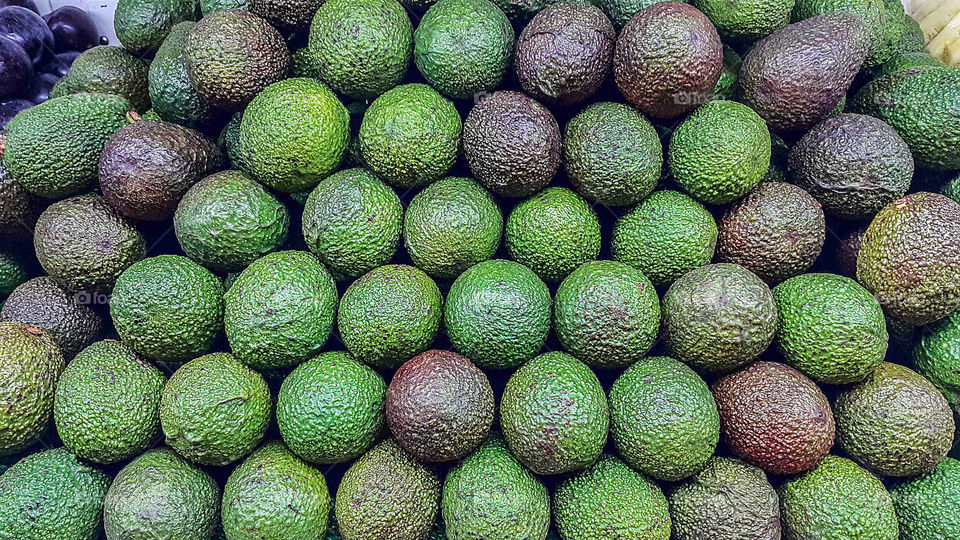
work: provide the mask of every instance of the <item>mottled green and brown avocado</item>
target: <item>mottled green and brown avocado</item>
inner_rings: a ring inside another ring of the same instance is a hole
[[[48,332],[60,347],[65,358],[70,359],[97,338],[103,328],[103,321],[99,315],[92,310],[93,296],[87,293],[71,294],[49,276],[41,276],[26,281],[11,292],[0,310],[0,320],[18,322],[41,328]]]

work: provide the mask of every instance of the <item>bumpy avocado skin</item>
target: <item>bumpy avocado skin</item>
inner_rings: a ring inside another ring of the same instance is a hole
[[[51,99],[80,92],[114,94],[127,99],[138,112],[145,112],[151,105],[148,87],[148,64],[124,48],[113,46],[97,46],[83,52],[71,65],[69,71],[51,90],[49,95]]]
[[[188,35],[196,23],[192,21],[184,21],[173,26],[167,37],[162,43],[149,67],[148,76],[150,101],[154,112],[164,120],[192,128],[203,129],[224,115],[209,103],[201,98],[190,82],[183,52]]]
[[[753,0],[730,2],[723,0],[693,0],[691,3],[705,14],[717,28],[720,35],[724,40],[734,43],[749,43],[766,36],[788,25],[795,5],[794,0],[777,0],[773,1]]]
[[[960,462],[952,458],[946,458],[931,472],[917,477],[905,480],[893,486],[890,490],[900,527],[900,539],[905,540],[923,540],[941,538],[948,538],[960,529]]]
[[[113,26],[117,37],[123,47],[139,57],[148,56],[159,48],[175,24],[185,21],[194,21],[199,17],[198,3],[191,0],[119,0],[114,13]]]
[[[47,276],[41,276],[27,281],[15,289],[7,298],[0,311],[0,321],[15,321],[45,329],[58,344],[65,358],[72,358],[97,338],[103,327],[103,319],[91,309],[93,297],[87,294],[70,294],[59,285],[54,279]]]

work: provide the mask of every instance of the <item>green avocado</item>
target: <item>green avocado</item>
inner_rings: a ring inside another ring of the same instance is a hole
[[[63,289],[54,279],[47,276],[42,276],[32,279],[17,287],[8,297],[0,310],[0,321],[14,321],[41,328],[48,332],[60,348],[65,358],[71,359],[99,336],[103,327],[103,321],[99,315],[91,309],[99,298],[87,293],[72,294]]]
[[[726,41],[737,43],[748,43],[764,37],[790,24],[791,14],[795,4],[795,0],[777,0],[773,1],[755,0],[742,1],[716,0],[693,0],[691,3],[705,14],[717,28],[720,35]]]
[[[147,56],[156,52],[170,32],[173,26],[184,21],[196,21],[199,15],[198,3],[194,0],[119,0],[115,9],[113,25],[117,37],[123,47],[139,57]]]
[[[113,46],[96,46],[81,53],[71,65],[68,74],[55,84],[49,95],[51,99],[81,92],[111,94],[117,95],[127,99],[137,111],[143,112],[150,108],[151,104],[148,88],[148,64],[124,48]]]
[[[191,83],[187,71],[184,50],[188,36],[196,23],[192,21],[184,21],[173,26],[169,34],[160,46],[149,68],[148,76],[150,101],[154,112],[164,120],[182,125],[186,127],[203,129],[216,122],[222,114],[208,102],[201,98]]]
[[[931,540],[950,537],[960,530],[960,462],[952,458],[946,458],[934,470],[926,474],[897,483],[889,490],[900,526],[900,540]]]

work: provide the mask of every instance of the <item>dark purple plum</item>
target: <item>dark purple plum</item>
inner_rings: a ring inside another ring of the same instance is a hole
[[[35,104],[41,103],[47,100],[51,89],[60,79],[54,75],[49,73],[39,73],[27,87],[23,94],[24,98],[31,101]]]
[[[57,53],[71,50],[84,51],[98,44],[100,36],[95,23],[87,12],[77,7],[68,5],[59,8],[43,17],[54,37],[54,49]]]
[[[36,64],[43,58],[45,53],[53,50],[53,35],[42,18],[36,13],[26,8],[18,6],[10,6],[0,9],[0,36],[5,36],[20,44],[30,57],[32,62]]]
[[[67,51],[51,56],[44,62],[40,66],[37,71],[44,73],[50,73],[60,78],[67,74],[74,60],[80,55],[80,51]]]
[[[33,67],[30,58],[21,46],[9,38],[0,36],[0,100],[20,95],[33,77]]]
[[[24,7],[36,13],[40,13],[34,0],[0,0],[0,9],[10,6],[17,6]]]
[[[20,98],[13,98],[15,99],[0,100],[0,129],[4,128],[9,120],[11,120],[16,114],[22,110],[32,107],[34,104],[30,101]]]

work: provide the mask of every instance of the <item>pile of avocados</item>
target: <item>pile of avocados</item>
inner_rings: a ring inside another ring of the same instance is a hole
[[[960,524],[960,71],[925,52],[924,34],[897,0],[589,0],[118,0],[115,22],[119,44],[84,51],[47,101],[18,113],[0,133],[0,540],[958,540]]]

